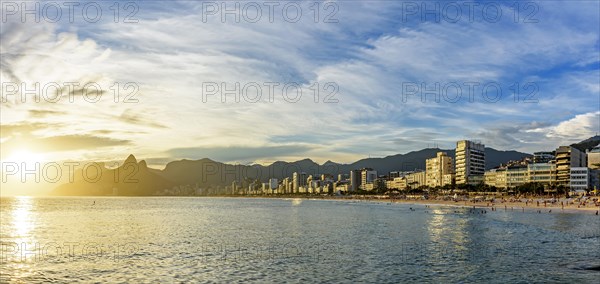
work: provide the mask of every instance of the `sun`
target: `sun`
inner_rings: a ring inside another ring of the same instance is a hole
[[[24,149],[19,150],[15,151],[6,159],[6,162],[10,162],[21,163],[31,164],[43,162],[45,158],[43,154]]]

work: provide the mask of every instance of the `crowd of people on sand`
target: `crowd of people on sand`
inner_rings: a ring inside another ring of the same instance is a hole
[[[539,213],[545,212],[552,213],[552,210],[579,209],[595,211],[598,216],[600,209],[600,196],[581,196],[561,197],[545,195],[524,195],[502,196],[476,196],[460,195],[462,196],[456,195],[401,195],[386,197],[388,196],[355,196],[351,199],[391,199],[392,202],[418,202],[462,205],[472,207],[487,207],[492,211],[496,211],[500,208],[506,210],[520,210],[524,212],[526,208],[535,210]]]
[[[485,203],[485,207],[491,207],[491,210],[494,211],[503,206],[506,211],[510,208],[513,211],[515,206],[521,207],[520,209],[524,211],[527,208],[535,208],[539,214],[547,209],[548,213],[552,213],[552,208],[556,208],[560,207],[561,210],[568,209],[596,209],[595,215],[598,215],[600,207],[600,197],[596,196],[579,196],[558,198],[554,196],[533,195],[527,196],[518,196],[496,197],[482,199],[477,197],[473,198],[466,198],[462,200],[467,204],[481,204]]]

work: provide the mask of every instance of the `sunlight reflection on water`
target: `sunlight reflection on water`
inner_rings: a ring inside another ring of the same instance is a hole
[[[472,282],[509,282],[530,281],[589,282],[599,274],[569,267],[587,267],[600,257],[600,232],[600,218],[594,215],[574,214],[541,214],[497,211],[474,215],[468,208],[430,207],[416,205],[347,201],[334,201],[294,199],[222,198],[170,198],[72,197],[68,198],[2,198],[0,210],[2,257],[0,282],[35,283],[81,281],[132,282],[214,281],[219,282],[286,282],[290,280],[316,282]]]

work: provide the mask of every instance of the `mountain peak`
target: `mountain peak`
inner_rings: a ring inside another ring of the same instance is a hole
[[[124,164],[131,163],[136,163],[137,165],[137,161],[134,155],[132,154],[130,154],[126,159],[124,162]]]
[[[591,137],[580,142],[572,144],[570,145],[581,151],[584,151],[589,150],[600,144],[600,135],[596,135],[596,136]]]
[[[142,169],[147,169],[147,165],[145,161],[146,160],[141,160],[139,163],[139,167]]]

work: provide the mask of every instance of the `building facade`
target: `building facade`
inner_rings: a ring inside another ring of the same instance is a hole
[[[453,162],[451,157],[450,157],[444,152],[438,152],[435,158],[431,158],[426,160],[426,186],[431,187],[443,186],[446,184],[451,184],[451,176],[454,172]],[[449,177],[445,175],[451,175]]]
[[[363,190],[372,190],[374,181],[377,179],[377,171],[376,171],[371,168],[364,168],[362,169],[361,170],[361,184],[360,188]]]
[[[586,190],[591,189],[591,172],[589,168],[585,167],[570,167],[570,182],[569,186],[571,190],[575,191],[576,190]]]
[[[591,169],[600,169],[600,144],[595,147],[589,152],[587,154],[587,167]]]
[[[407,188],[411,189],[415,189],[426,185],[426,174],[425,170],[420,172],[415,172],[405,175]]]
[[[456,184],[476,184],[483,181],[483,178],[485,170],[485,145],[467,140],[457,141],[455,156],[455,174]]]
[[[555,159],[556,163],[556,167],[557,185],[570,186],[571,168],[576,167],[587,167],[586,153],[582,152],[579,150],[571,146],[561,146],[555,150],[556,155]]]

